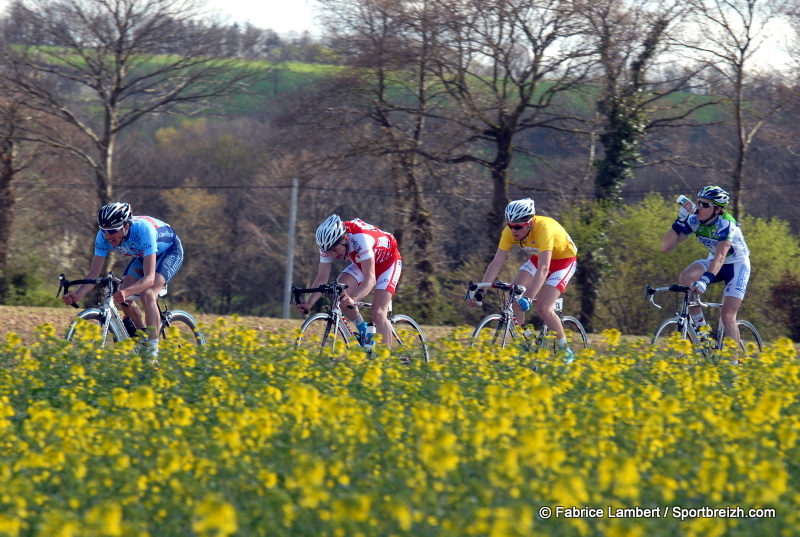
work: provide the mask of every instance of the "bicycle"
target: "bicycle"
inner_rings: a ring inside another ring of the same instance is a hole
[[[296,347],[320,347],[320,353],[332,356],[343,347],[347,348],[353,342],[364,348],[370,357],[373,349],[371,341],[362,341],[357,331],[353,329],[341,310],[340,301],[343,292],[349,286],[335,281],[315,288],[299,288],[292,284],[291,291],[296,305],[301,303],[300,296],[306,293],[322,293],[325,301],[324,311],[312,315],[305,320],[300,329],[300,333],[295,343]],[[430,362],[430,351],[425,337],[419,325],[414,319],[407,315],[393,313],[390,306],[388,318],[394,340],[402,347],[400,351],[403,361],[420,360]],[[371,308],[371,303],[357,302],[358,307]],[[341,344],[337,350],[337,342]]]
[[[512,307],[517,298],[527,290],[524,286],[511,284],[499,281],[491,282],[474,283],[470,281],[468,285],[469,292],[467,298],[474,297],[474,293],[481,289],[497,289],[501,297],[500,302],[499,313],[490,314],[482,319],[475,328],[472,337],[472,345],[480,344],[499,345],[502,349],[511,341],[516,338],[520,339],[525,350],[530,350],[535,347],[546,349],[552,345],[553,352],[558,352],[556,338],[548,336],[548,327],[544,322],[538,334],[529,329],[523,329],[519,324]],[[585,330],[581,323],[574,317],[563,314],[563,298],[559,297],[555,302],[554,309],[561,321],[568,344],[571,349],[577,346],[588,348],[588,338]],[[482,301],[477,303],[482,306]]]
[[[82,324],[89,323],[99,325],[101,334],[100,347],[105,347],[109,342],[109,334],[114,344],[134,336],[125,325],[112,297],[118,290],[122,281],[109,272],[107,278],[100,277],[95,279],[67,280],[64,274],[59,275],[59,288],[56,295],[69,292],[70,287],[83,284],[94,284],[97,289],[97,308],[88,308],[78,313],[68,327],[65,338],[71,342],[77,337]],[[205,346],[205,336],[192,315],[182,310],[170,310],[163,298],[167,293],[167,285],[159,293],[160,300],[158,306],[161,321],[158,332],[161,339],[175,339],[180,347],[183,340]],[[139,299],[138,294],[127,298],[132,302]],[[73,303],[72,307],[79,308],[78,304]]]
[[[712,357],[714,353],[723,349],[724,331],[723,324],[720,317],[716,331],[706,332],[698,326],[689,311],[689,307],[722,308],[722,303],[704,303],[697,297],[692,297],[691,287],[674,284],[668,287],[660,287],[654,288],[647,284],[646,289],[646,296],[654,307],[661,309],[661,306],[655,303],[654,297],[657,292],[664,292],[683,293],[683,299],[674,317],[664,320],[657,328],[652,339],[652,345],[657,346],[661,350],[668,353],[676,351],[670,348],[667,342],[674,333],[678,333],[681,339],[689,340],[700,355],[707,359]],[[762,338],[753,324],[745,320],[738,319],[737,324],[740,334],[741,348],[747,355],[756,352],[761,352],[763,345]],[[680,357],[685,354],[677,350],[676,357]]]

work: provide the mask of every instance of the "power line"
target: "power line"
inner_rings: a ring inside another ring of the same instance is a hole
[[[281,190],[292,190],[292,184],[286,185],[193,185],[189,186],[139,185],[117,185],[119,189],[136,190]],[[376,195],[395,195],[396,191],[392,189],[377,188],[334,187],[303,185],[298,190],[341,193],[346,194],[362,194],[366,192]],[[46,184],[21,182],[12,184],[16,187],[21,187],[51,189],[95,189],[95,184],[77,183]],[[430,198],[451,198],[456,195],[465,200],[476,200],[485,199],[481,194],[467,195],[461,192],[436,190],[436,192],[424,192],[424,196]],[[548,198],[591,199],[595,197],[593,193],[571,192],[567,194],[542,191],[534,193],[538,197]],[[677,185],[669,188],[664,188],[643,190],[623,190],[622,197],[634,197],[646,195],[650,193],[671,194],[682,190]],[[800,180],[742,186],[742,190],[746,191],[777,187],[794,186],[800,186]]]

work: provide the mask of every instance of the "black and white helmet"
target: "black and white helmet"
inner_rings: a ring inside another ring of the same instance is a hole
[[[513,201],[506,206],[505,213],[505,217],[506,221],[511,223],[520,222],[528,222],[535,214],[535,210],[534,201],[529,198]]]
[[[334,214],[326,219],[316,230],[316,242],[321,250],[326,251],[333,249],[339,242],[346,232],[344,225],[338,215]]]
[[[119,228],[132,219],[132,214],[130,204],[125,202],[115,202],[102,207],[98,213],[97,218],[97,224],[102,229],[112,229]]]

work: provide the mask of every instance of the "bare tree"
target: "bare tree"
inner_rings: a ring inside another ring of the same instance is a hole
[[[437,255],[433,239],[434,220],[425,197],[423,182],[430,171],[420,149],[425,145],[431,153],[436,142],[426,120],[435,107],[431,94],[432,76],[427,67],[432,41],[430,29],[425,26],[424,9],[401,0],[379,3],[362,0],[320,0],[321,5],[326,6],[324,20],[331,47],[345,57],[349,67],[330,89],[338,97],[326,102],[326,115],[332,119],[331,127],[343,133],[340,139],[346,141],[337,157],[369,155],[387,160],[390,180],[395,194],[393,198],[395,221],[393,230],[412,268],[413,284],[426,304],[434,295],[434,268]]]
[[[224,27],[203,22],[200,0],[121,0],[110,2],[99,0],[18,0],[6,24],[16,29],[10,35],[24,36],[27,41],[5,47],[0,82],[27,97],[24,104],[34,118],[19,134],[19,139],[40,143],[67,151],[92,169],[99,203],[107,203],[114,198],[116,180],[114,158],[120,133],[148,114],[173,112],[187,114],[212,105],[224,97],[243,91],[264,72],[237,61],[214,58],[214,53],[222,42]],[[80,136],[69,136],[54,126],[53,118],[60,120]]]
[[[18,131],[22,129],[26,119],[22,113],[20,103],[15,99],[7,95],[0,103],[0,304],[7,300],[8,284],[8,257],[12,223],[14,218],[15,200],[12,183],[19,173],[25,169],[35,157],[31,154],[25,154],[20,149],[20,143],[18,139]]]
[[[586,21],[585,38],[597,55],[597,65],[586,101],[594,100],[597,113],[589,134],[591,139],[590,152],[592,163],[586,174],[594,172],[594,199],[604,205],[619,206],[622,202],[622,190],[626,183],[634,178],[634,168],[663,160],[679,160],[681,156],[650,154],[647,163],[642,150],[642,142],[647,134],[659,128],[695,125],[691,118],[700,109],[713,104],[713,100],[705,98],[698,101],[689,93],[691,81],[697,74],[697,69],[674,67],[675,56],[670,56],[671,32],[684,21],[687,6],[683,0],[653,3],[647,0],[603,0],[586,3],[580,10]],[[601,227],[594,235],[584,237],[576,279],[582,288],[581,307],[581,321],[590,328],[600,283],[611,265],[605,257],[607,238]],[[601,216],[607,220],[613,213],[608,207],[589,204],[583,208],[583,220],[588,224]],[[601,153],[595,158],[594,141],[599,141]]]
[[[768,118],[783,108],[787,102],[778,88],[772,93],[776,98],[754,107],[754,101],[748,97],[748,90],[754,79],[765,73],[755,56],[762,48],[771,35],[771,26],[781,19],[787,11],[790,0],[687,0],[695,13],[694,24],[687,26],[682,41],[697,61],[701,62],[711,74],[713,81],[709,86],[709,91],[726,97],[736,130],[733,163],[725,168],[731,179],[732,200],[731,209],[735,217],[740,215],[743,209],[744,186],[747,181],[747,159],[754,139]],[[777,74],[773,73],[770,77],[777,79]]]
[[[459,126],[465,134],[452,140],[448,161],[474,163],[488,170],[491,178],[491,207],[487,221],[487,237],[494,238],[503,220],[503,210],[509,199],[509,184],[512,159],[516,153],[526,153],[535,159],[535,151],[525,150],[521,141],[526,131],[545,128],[563,130],[574,115],[568,104],[570,92],[584,82],[591,69],[591,52],[579,38],[583,29],[580,14],[574,2],[558,0],[513,0],[500,2],[431,0],[430,12],[436,19],[436,62],[431,68],[459,112],[444,119]]]

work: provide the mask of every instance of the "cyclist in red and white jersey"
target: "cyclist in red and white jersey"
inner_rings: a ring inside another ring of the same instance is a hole
[[[375,325],[376,333],[381,335],[385,344],[391,345],[391,330],[388,319],[388,312],[402,269],[402,262],[395,237],[359,219],[344,221],[336,214],[327,218],[316,230],[316,242],[320,251],[320,259],[318,273],[311,287],[316,287],[329,281],[333,259],[349,259],[351,263],[336,280],[349,286],[340,299],[344,314],[358,329],[363,336],[367,326],[355,303],[361,300],[375,288],[371,311],[372,321]],[[306,302],[295,305],[300,312],[307,312],[320,297],[321,293],[312,293]]]
[[[575,357],[568,345],[561,320],[554,310],[555,302],[565,290],[576,269],[577,257],[577,248],[565,229],[552,218],[536,215],[534,201],[528,198],[510,202],[505,209],[507,227],[503,230],[495,256],[486,269],[482,282],[493,282],[499,273],[513,245],[517,245],[530,254],[529,260],[521,266],[513,283],[527,287],[525,293],[514,305],[515,316],[524,324],[524,314],[530,307],[534,299],[536,311],[549,329],[556,332],[558,347],[568,364]],[[482,299],[482,290],[473,295],[467,294],[467,304],[473,307]]]
[[[124,271],[120,287],[113,297],[115,301],[132,321],[136,328],[147,331],[147,339],[144,343],[144,350],[155,358],[158,354],[158,338],[157,327],[161,325],[157,301],[158,294],[182,266],[184,255],[181,241],[170,225],[150,216],[133,216],[129,203],[117,202],[103,206],[98,213],[97,222],[99,229],[95,238],[95,250],[91,265],[85,279],[97,279],[100,275],[109,252],[114,251],[133,258]],[[93,288],[93,284],[83,284],[75,291],[64,294],[62,299],[66,305],[76,303]],[[139,295],[144,309],[145,320],[135,303],[130,303],[126,306],[122,305],[131,295]]]

